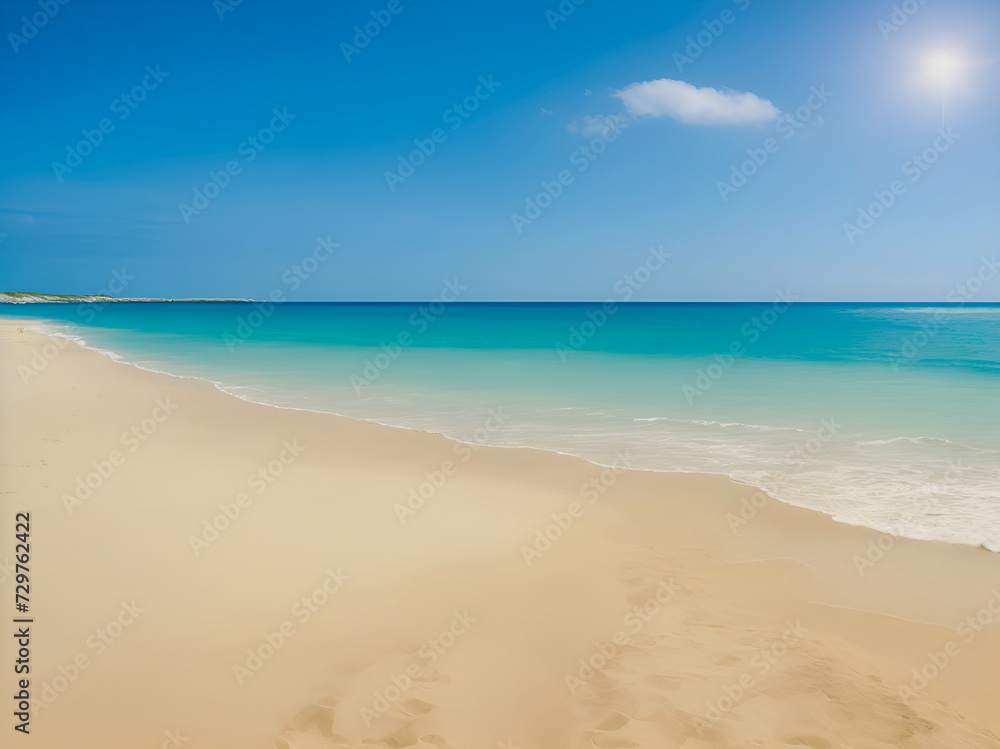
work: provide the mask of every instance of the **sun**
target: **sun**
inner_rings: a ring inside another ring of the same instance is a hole
[[[942,84],[947,84],[955,80],[962,64],[958,58],[950,52],[942,51],[934,54],[927,58],[925,65],[927,75],[932,80]]]

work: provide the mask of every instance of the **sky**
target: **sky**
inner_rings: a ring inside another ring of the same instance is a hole
[[[610,2],[606,0],[399,0],[344,2],[301,0],[179,0],[163,3],[103,0],[4,0],[0,13],[0,290],[148,297],[227,297],[302,300],[427,300],[445,293],[466,300],[771,301],[780,291],[806,301],[939,301],[979,277],[973,302],[1000,301],[1000,271],[992,270],[1000,236],[1000,4],[994,0],[696,0]]]

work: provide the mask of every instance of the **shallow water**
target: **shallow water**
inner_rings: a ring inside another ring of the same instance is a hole
[[[49,329],[146,368],[210,380],[234,395],[262,403],[336,413],[500,446],[531,446],[573,454],[598,462],[648,469],[721,473],[768,490],[783,501],[828,513],[839,520],[905,536],[975,544],[1000,552],[1000,305],[776,304],[631,304],[608,308],[598,304],[295,303],[277,306],[242,303],[151,303],[2,305],[0,316],[43,319]],[[490,410],[505,417],[498,429]]]

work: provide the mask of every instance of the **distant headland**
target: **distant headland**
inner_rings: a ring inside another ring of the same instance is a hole
[[[99,303],[122,302],[246,302],[254,300],[235,298],[192,298],[178,299],[156,298],[119,298],[106,294],[82,295],[60,294],[50,294],[31,292],[0,292],[0,303],[18,304],[33,303]]]

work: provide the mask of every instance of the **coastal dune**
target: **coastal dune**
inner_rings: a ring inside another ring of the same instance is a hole
[[[3,557],[12,557],[15,512],[31,517],[31,734],[17,737],[24,746],[117,749],[170,746],[200,749],[419,747],[555,749],[561,747],[1000,747],[1000,557],[981,548],[891,537],[788,505],[720,476],[634,471],[543,451],[465,445],[437,435],[246,402],[223,393],[210,383],[141,370],[9,320],[0,323],[0,436]],[[4,671],[16,656],[9,636],[0,648]],[[0,591],[12,600],[14,577],[3,573]]]

